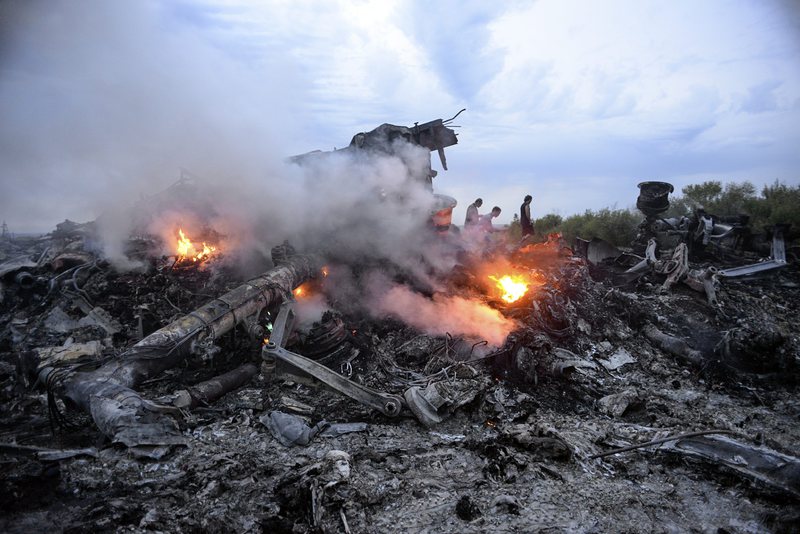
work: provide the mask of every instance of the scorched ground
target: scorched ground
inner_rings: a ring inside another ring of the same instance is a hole
[[[119,274],[102,260],[61,256],[59,265],[33,263],[24,269],[34,280],[20,280],[21,268],[3,273],[2,330],[2,531],[15,532],[51,530],[303,532],[660,531],[738,532],[793,531],[797,525],[798,469],[793,455],[799,441],[796,377],[800,276],[794,266],[760,280],[725,284],[719,291],[719,307],[711,307],[701,294],[680,286],[665,294],[646,278],[629,287],[615,287],[607,275],[556,240],[519,252],[504,249],[468,258],[444,281],[438,297],[446,307],[456,298],[478,300],[514,326],[494,347],[467,335],[426,333],[426,326],[409,317],[376,318],[330,296],[328,311],[287,340],[288,348],[310,356],[350,380],[389,395],[437,383],[445,402],[439,422],[424,422],[406,406],[398,417],[389,417],[348,397],[262,365],[261,350],[269,331],[257,339],[240,326],[216,339],[219,350],[192,356],[136,385],[137,395],[160,405],[174,404],[176,393],[250,363],[255,375],[218,400],[196,399],[195,407],[158,415],[174,421],[179,445],[136,449],[112,442],[96,427],[90,415],[74,408],[59,395],[59,380],[37,385],[37,374],[46,363],[57,369],[78,363],[90,372],[122,355],[148,334],[241,285],[244,280],[227,268],[170,268],[168,260],[147,274]],[[268,427],[275,411],[302,418],[313,429],[306,445],[285,446]],[[301,310],[303,299],[327,298],[326,280],[334,278],[337,265],[325,265],[326,273],[294,295]],[[491,279],[528,273],[524,295],[511,304]],[[699,431],[719,432],[595,458],[612,449]],[[33,257],[56,241],[4,243],[5,258],[25,253]],[[500,263],[517,272],[489,272]],[[685,354],[702,356],[699,365]]]

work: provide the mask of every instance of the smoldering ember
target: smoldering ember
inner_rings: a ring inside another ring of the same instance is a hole
[[[126,234],[110,247],[105,230],[117,212],[87,223],[63,222],[45,237],[14,237],[4,231],[0,247],[0,375],[2,387],[2,518],[3,532],[66,531],[406,532],[655,531],[745,532],[794,531],[798,523],[800,488],[798,372],[800,282],[792,227],[754,228],[738,213],[707,213],[700,208],[690,217],[665,218],[673,188],[668,182],[644,182],[631,194],[643,216],[635,241],[623,250],[599,239],[567,241],[559,234],[525,237],[452,224],[453,198],[434,194],[433,152],[447,169],[445,150],[457,145],[452,119],[405,127],[387,124],[355,136],[347,148],[290,157],[286,168],[322,197],[341,184],[331,174],[354,176],[354,201],[323,217],[297,212],[297,233],[283,236],[270,251],[249,247],[245,236],[262,230],[228,225],[202,180],[186,175],[164,191],[154,192],[126,211]],[[389,167],[398,180],[372,180]]]

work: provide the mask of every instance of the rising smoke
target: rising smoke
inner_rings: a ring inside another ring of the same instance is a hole
[[[294,137],[303,85],[297,82],[290,65],[266,61],[248,62],[224,47],[211,22],[191,20],[189,7],[179,2],[27,1],[0,2],[0,70],[0,155],[4,163],[0,212],[15,229],[48,231],[63,218],[87,220],[104,213],[114,215],[140,198],[163,189],[176,180],[181,166],[208,180],[215,194],[225,189],[223,208],[235,203],[247,212],[257,207],[243,200],[264,196],[271,180],[278,181],[286,146]],[[117,224],[122,238],[124,224]]]
[[[477,300],[453,296],[434,295],[432,300],[412,291],[407,286],[392,286],[380,299],[377,306],[371,310],[378,317],[389,316],[399,319],[424,332],[436,335],[446,333],[484,339],[492,345],[502,345],[508,335],[515,327],[514,322],[504,317],[497,311]]]
[[[61,1],[9,1],[0,6],[0,73],[0,157],[4,162],[0,215],[29,230],[48,231],[63,218],[96,219],[103,253],[120,268],[136,267],[125,256],[125,241],[134,233],[159,234],[168,245],[174,239],[177,225],[188,229],[209,227],[223,236],[227,255],[256,250],[266,257],[270,248],[288,238],[299,250],[322,250],[343,263],[359,264],[364,258],[381,259],[428,288],[435,289],[434,274],[452,266],[452,259],[428,243],[424,228],[434,199],[418,178],[430,169],[430,151],[398,140],[388,153],[339,151],[296,164],[285,159],[304,145],[303,81],[286,61],[252,59],[234,52],[210,19],[193,20],[191,5],[157,2]],[[427,331],[479,334],[488,320],[489,335],[496,342],[509,327],[501,318],[458,299],[431,301],[389,281],[378,306],[380,313],[399,315],[410,306],[421,312],[410,323]],[[201,178],[190,198],[165,202],[157,194],[175,181],[182,167]],[[367,301],[359,277],[351,277],[350,284],[339,288],[352,301]],[[443,321],[445,307],[451,319]]]

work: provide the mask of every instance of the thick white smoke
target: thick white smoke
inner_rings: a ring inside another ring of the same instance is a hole
[[[290,163],[286,157],[315,147],[299,138],[304,126],[302,78],[294,73],[288,61],[253,61],[230,52],[209,21],[186,22],[183,4],[150,0],[123,2],[57,0],[49,2],[6,1],[0,8],[2,44],[0,48],[0,158],[4,161],[0,216],[9,213],[31,230],[48,231],[62,219],[97,220],[104,254],[126,269],[125,243],[133,233],[160,234],[169,249],[179,226],[190,232],[207,227],[225,236],[223,246],[227,254],[253,250],[268,258],[269,248],[287,239],[299,249],[325,251],[343,264],[360,265],[363,258],[378,259],[401,270],[404,276],[431,289],[431,273],[447,268],[452,260],[430,243],[431,233],[425,232],[434,199],[420,178],[430,171],[430,151],[396,139],[388,153],[342,150]],[[508,321],[459,299],[431,301],[400,286],[384,296],[380,313],[394,314],[427,331],[475,334],[477,325],[495,343],[510,329]],[[179,187],[158,195],[177,180],[181,167],[199,177],[197,189],[184,191]],[[337,289],[351,302],[368,301],[357,277]],[[356,131],[328,143],[343,146]]]
[[[229,248],[257,247],[263,251],[287,238],[300,247],[318,245],[316,239],[336,234],[345,252],[373,251],[402,260],[416,243],[408,238],[415,236],[430,207],[431,196],[408,177],[429,167],[429,151],[415,146],[398,146],[394,156],[374,156],[342,152],[299,166],[285,162],[299,147],[314,148],[299,138],[304,119],[302,78],[294,75],[289,61],[255,62],[227,47],[210,20],[187,21],[193,8],[202,20],[202,7],[149,0],[131,3],[86,1],[6,2],[2,6],[3,40],[0,85],[0,154],[4,163],[0,214],[25,228],[46,231],[65,218],[88,220],[98,217],[106,254],[120,260],[124,242],[133,231],[149,231],[172,241],[177,225],[196,227],[201,220],[226,237]],[[158,204],[152,196],[176,181],[181,167],[200,177],[200,197],[184,204],[192,209]],[[329,140],[331,144],[345,145],[350,138]],[[149,197],[134,210],[129,209],[143,197]]]
[[[147,0],[139,2],[70,1],[12,1],[0,3],[0,117],[0,158],[3,162],[0,213],[19,229],[47,231],[63,218],[90,220],[102,213],[116,214],[142,196],[161,191],[177,179],[181,166],[212,182],[217,192],[245,188],[249,197],[263,196],[270,183],[278,182],[286,145],[296,140],[295,127],[303,90],[287,61],[248,63],[214,41],[214,28],[185,20],[185,4]],[[237,195],[225,195],[229,204],[237,202]],[[114,224],[122,235],[125,224]]]

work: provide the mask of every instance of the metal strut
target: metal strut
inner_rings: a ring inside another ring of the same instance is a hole
[[[313,360],[287,350],[270,341],[262,348],[262,354],[266,360],[272,358],[279,364],[279,368],[285,365],[301,371],[334,390],[353,399],[366,406],[377,410],[390,417],[395,417],[399,415],[404,405],[401,397],[381,392],[354,382],[348,379],[325,366]]]

